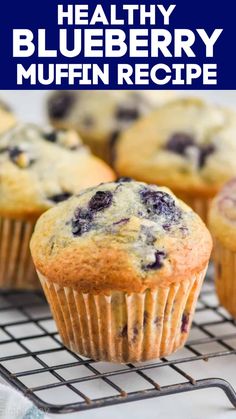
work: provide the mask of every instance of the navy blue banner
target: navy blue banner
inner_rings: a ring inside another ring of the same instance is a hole
[[[114,0],[102,0],[98,3],[90,0],[80,2],[74,0],[10,1],[1,3],[0,24],[0,89],[219,89],[236,89],[236,66],[235,51],[236,31],[234,7],[234,1],[194,0],[160,1],[156,3],[149,0],[134,1]]]

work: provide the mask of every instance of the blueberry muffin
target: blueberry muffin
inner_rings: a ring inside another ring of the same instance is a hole
[[[0,235],[0,286],[6,288],[34,287],[40,281],[35,282],[36,275],[33,266],[29,250],[29,242],[37,217],[57,203],[66,199],[83,188],[114,179],[113,172],[105,163],[90,154],[87,148],[83,146],[77,134],[72,131],[55,131],[51,129],[45,129],[30,124],[26,125],[18,125],[0,137],[0,220],[1,224]]]
[[[104,159],[110,163],[112,162],[113,146],[120,132],[130,126],[133,122],[149,112],[172,98],[174,94],[172,92],[162,91],[155,92],[151,91],[58,91],[51,94],[48,100],[48,113],[51,123],[55,126],[61,128],[72,128],[78,131],[82,137],[84,142],[90,147],[94,154]]]
[[[214,199],[211,206],[209,217],[209,225],[215,241],[214,255],[216,286],[218,296],[220,302],[231,314],[236,319],[236,177],[226,184],[220,192]]]
[[[182,199],[196,211],[206,221],[210,201],[220,189],[224,182],[236,175],[236,166],[235,162],[236,156],[236,112],[203,102],[197,99],[191,98],[187,99],[180,99],[164,106],[150,114],[141,121],[136,123],[124,133],[120,137],[116,145],[115,154],[115,167],[120,176],[131,176],[135,179],[166,186],[172,189],[176,195]]]
[[[0,101],[0,135],[9,129],[13,127],[16,123],[16,119],[14,115],[11,110],[6,103],[1,100]]]
[[[94,359],[118,362],[136,362],[166,356],[183,345],[188,335],[196,302],[209,260],[212,244],[210,234],[201,220],[190,208],[176,198],[168,189],[133,181],[126,178],[122,178],[116,182],[107,183],[84,190],[74,197],[43,214],[38,221],[31,242],[31,251],[36,268],[64,344],[73,351]]]

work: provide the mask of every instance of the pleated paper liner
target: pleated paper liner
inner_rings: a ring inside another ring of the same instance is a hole
[[[182,193],[176,192],[176,195],[195,211],[205,223],[207,226],[208,224],[208,217],[210,206],[212,200],[210,197],[209,199],[202,197],[194,197],[190,195]]]
[[[236,318],[236,253],[229,250],[225,247],[217,240],[215,240],[214,258],[215,270],[215,277],[217,294],[221,305],[225,307],[234,318]]]
[[[15,220],[8,218],[4,218],[0,217],[0,289],[40,289],[40,283],[37,276],[30,253],[29,244],[33,231],[35,223],[21,220]]]
[[[66,347],[79,354],[95,359],[122,363],[144,361],[166,356],[183,346],[188,336],[197,300],[206,270],[177,284],[173,284],[166,288],[159,287],[154,290],[148,290],[143,293],[112,292],[107,295],[97,295],[78,292],[69,287],[65,288],[49,281],[39,273],[39,277],[49,303],[60,334]]]

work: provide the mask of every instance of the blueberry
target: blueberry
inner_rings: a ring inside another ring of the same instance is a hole
[[[65,200],[66,200],[72,196],[72,194],[68,192],[63,192],[59,194],[58,194],[48,197],[48,199],[56,203],[59,203]]]
[[[20,147],[16,146],[9,148],[9,156],[12,161],[15,162],[18,157],[24,152]]]
[[[186,155],[186,151],[188,147],[193,146],[197,149],[199,150],[199,156],[198,167],[201,168],[204,166],[207,159],[209,155],[210,155],[215,151],[215,147],[213,144],[205,145],[200,145],[196,144],[193,137],[187,134],[183,133],[177,133],[172,135],[172,136],[168,141],[165,148],[168,150],[181,155]]]
[[[14,163],[20,168],[23,169],[27,168],[36,161],[34,160],[36,159],[31,158],[29,154],[18,146],[13,146],[15,147],[10,147],[8,150],[10,160]]]
[[[187,333],[188,331],[189,319],[189,315],[184,313],[182,316],[181,327],[181,332],[183,333]]]
[[[178,221],[180,217],[180,210],[176,207],[174,199],[166,192],[159,191],[155,191],[145,188],[140,191],[141,199],[143,203],[147,208],[147,212],[151,215],[163,215],[169,218],[173,221]]]
[[[202,146],[200,150],[199,163],[199,167],[202,168],[205,164],[207,159],[215,150],[215,146],[212,144],[208,144],[210,145]]]
[[[87,208],[78,208],[75,210],[73,218],[71,222],[72,228],[72,232],[74,236],[80,236],[84,233],[89,231],[92,227],[92,223],[95,213],[103,210],[111,205],[112,199],[112,193],[109,191],[98,191],[90,200]]]
[[[119,183],[130,182],[133,180],[129,177],[120,177],[116,179],[116,183]]]
[[[91,223],[93,219],[93,215],[92,215],[91,211],[90,211],[86,209],[77,208],[74,213],[74,216],[72,220],[72,232],[74,236],[80,236],[84,233],[89,231],[92,227]]]
[[[163,261],[166,257],[166,253],[163,251],[158,251],[158,249],[155,253],[155,261],[152,263],[147,265],[143,265],[142,268],[142,269],[147,270],[157,270],[162,268],[163,266]]]
[[[136,104],[129,104],[131,105],[126,104],[128,105],[119,106],[116,111],[115,118],[119,121],[130,122],[134,121],[140,117],[140,113],[138,109],[135,105]]]
[[[48,133],[44,133],[43,138],[44,136],[44,139],[50,142],[55,143],[57,140],[57,133],[56,131],[52,131]]]
[[[171,227],[170,223],[166,223],[162,225],[163,229],[166,231],[170,231]]]
[[[90,210],[96,212],[102,211],[103,210],[107,208],[111,205],[113,196],[111,192],[109,191],[97,191],[95,195],[91,198],[88,205]]]
[[[168,150],[178,154],[184,155],[187,147],[194,146],[195,144],[194,138],[191,136],[187,134],[180,132],[181,133],[176,133],[171,136],[167,143],[165,148]]]
[[[75,101],[75,96],[70,92],[64,91],[60,91],[62,92],[58,92],[52,97],[51,97],[48,103],[48,112],[50,117],[53,118],[65,118],[69,113]]]

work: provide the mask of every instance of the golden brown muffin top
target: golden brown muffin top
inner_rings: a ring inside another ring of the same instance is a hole
[[[136,179],[168,186],[177,192],[185,192],[210,197],[214,195],[224,183],[236,174],[236,166],[235,162],[236,156],[236,112],[210,104],[198,99],[190,98],[177,100],[153,112],[124,132],[118,140],[116,147],[116,154],[115,166],[120,176],[130,176]]]
[[[58,205],[41,216],[37,223],[31,243],[31,249],[34,262],[38,271],[52,281],[64,286],[70,286],[76,289],[85,291],[107,292],[112,289],[130,292],[140,292],[158,286],[166,286],[173,282],[178,282],[192,276],[205,268],[208,262],[212,245],[210,234],[200,218],[187,206],[173,195],[168,189],[129,180],[123,178],[115,182],[107,183],[81,191],[78,195]]]
[[[19,124],[0,137],[0,215],[17,218],[27,218],[36,217],[52,206],[78,192],[83,188],[94,185],[102,181],[109,181],[114,179],[114,175],[110,168],[104,163],[90,154],[87,148],[83,146],[79,137],[74,131],[56,131],[51,128],[43,128],[30,124]]]
[[[233,179],[225,184],[223,188],[219,193],[214,199],[211,206],[209,217],[209,222],[210,228],[213,234],[221,243],[232,251],[236,251],[236,178]]]

